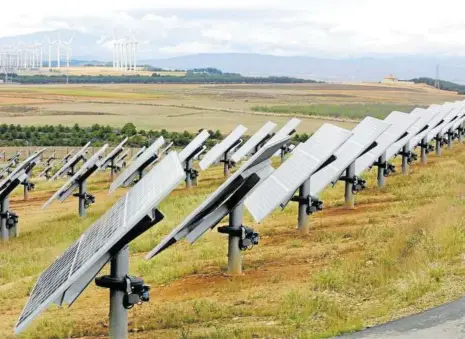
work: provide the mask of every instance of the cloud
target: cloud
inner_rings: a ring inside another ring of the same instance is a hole
[[[131,2],[115,0],[69,2],[65,6],[56,0],[45,0],[41,2],[27,0],[9,5],[8,14],[0,22],[1,35],[13,35],[66,28],[75,30],[94,36],[94,42],[109,48],[111,39],[133,35],[140,41],[139,50],[142,58],[167,57],[183,54],[232,51],[237,52],[271,53],[279,55],[304,55],[332,57],[411,54],[432,54],[465,55],[465,48],[462,42],[465,31],[462,16],[465,3],[455,0],[443,0],[440,5],[433,2],[414,0],[392,0],[385,2],[366,0],[293,0],[285,2],[274,0],[236,0],[231,2],[207,0],[179,0],[168,2],[160,0],[135,0]]]

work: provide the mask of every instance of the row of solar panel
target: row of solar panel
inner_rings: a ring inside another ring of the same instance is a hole
[[[388,160],[406,148],[410,153],[417,147],[423,147],[434,139],[450,137],[455,133],[462,134],[465,117],[465,106],[464,101],[431,106],[426,109],[416,109],[410,113],[392,112],[384,121],[367,116],[351,131],[326,123],[306,141],[295,148],[286,161],[277,168],[273,168],[270,158],[289,143],[289,136],[299,123],[295,118],[284,132],[271,136],[272,123],[268,123],[230,158],[237,163],[248,155],[248,160],[241,166],[214,192],[151,251],[145,256],[148,260],[185,237],[191,244],[208,230],[213,228],[234,208],[243,203],[257,222],[263,221],[275,208],[286,205],[301,185],[310,178],[311,195],[318,195],[325,187],[338,180],[351,163],[355,165],[355,175],[359,175],[374,165],[384,153]],[[83,234],[76,242],[41,275],[33,289],[16,325],[16,332],[21,331],[42,311],[51,303],[59,304],[73,302],[110,259],[127,234],[136,228],[144,217],[153,218],[153,210],[185,179],[184,162],[198,147],[194,144],[181,153],[171,152],[160,161],[106,213]],[[245,128],[240,126],[219,145],[215,146],[200,162],[200,167],[205,168],[220,160],[245,132]],[[130,169],[116,184],[123,183],[135,172]]]

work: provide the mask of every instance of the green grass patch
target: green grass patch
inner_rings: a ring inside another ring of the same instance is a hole
[[[358,120],[368,116],[377,117],[375,118],[383,119],[393,111],[410,112],[417,106],[390,104],[346,104],[342,105],[330,104],[316,104],[314,105],[283,105],[261,106],[253,106],[250,110],[257,112],[262,112],[282,114],[295,114],[313,116],[318,116]]]

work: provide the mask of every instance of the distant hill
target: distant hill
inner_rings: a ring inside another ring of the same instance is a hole
[[[439,83],[439,88],[443,90],[456,92],[460,94],[465,94],[465,85],[463,85],[452,82],[440,80]],[[417,83],[421,83],[426,84],[431,86],[435,86],[435,79],[430,78],[426,77],[421,77],[423,78],[416,78],[409,81],[411,81]]]
[[[229,53],[225,54],[200,54],[183,56],[166,59],[157,59],[143,60],[143,62],[156,67],[175,69],[189,69],[203,67],[215,67],[227,72],[232,72],[250,76],[288,76],[334,82],[343,81],[381,81],[387,74],[392,74],[398,78],[406,79],[417,78],[427,75],[434,76],[437,64],[440,64],[441,77],[458,83],[465,83],[465,58],[440,58],[415,56],[383,57],[344,59],[327,59],[302,56],[278,56],[255,54]]]
[[[465,84],[465,58],[453,57],[415,56],[398,56],[392,57],[380,56],[357,58],[318,58],[310,56],[278,56],[247,53],[197,54],[168,58],[164,58],[157,52],[163,47],[158,40],[148,40],[140,44],[138,56],[139,64],[149,64],[155,67],[174,69],[188,69],[214,67],[227,72],[238,73],[248,76],[285,76],[336,82],[381,81],[386,75],[391,74],[400,79],[411,79],[425,76],[434,78],[436,69],[436,64],[440,65],[441,78],[460,84]],[[38,42],[44,42],[44,60],[48,59],[48,46],[45,39],[57,40],[59,34],[62,40],[66,41],[74,34],[72,50],[73,64],[81,64],[112,61],[112,37],[85,33],[75,30],[58,30],[18,36],[0,38],[0,47],[5,45],[30,44]],[[52,50],[52,60],[56,60],[56,51]]]

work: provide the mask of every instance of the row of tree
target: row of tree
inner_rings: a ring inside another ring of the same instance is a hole
[[[138,147],[147,146],[157,138],[163,136],[167,141],[172,142],[178,147],[185,147],[197,134],[186,131],[182,132],[170,132],[164,129],[157,131],[151,130],[137,129],[133,123],[128,123],[121,128],[116,128],[109,126],[95,124],[89,127],[82,127],[77,124],[73,126],[54,125],[34,126],[12,125],[0,124],[0,146],[68,146],[73,147],[85,145],[88,141],[92,141],[93,146],[100,146],[106,143],[114,146],[126,137],[129,137],[128,146],[133,147]],[[210,147],[222,140],[224,136],[219,130],[213,131],[209,129],[210,137],[206,145]],[[308,139],[309,135],[305,134],[295,134],[293,138],[293,142],[302,142]]]
[[[23,84],[64,84],[68,83],[77,84],[95,84],[118,83],[145,84],[150,84],[154,83],[159,84],[225,84],[248,84],[271,83],[316,83],[312,80],[307,80],[290,77],[246,77],[239,74],[228,73],[187,72],[185,76],[161,75],[153,72],[152,76],[132,75],[113,76],[105,75],[100,75],[96,76],[84,75],[77,76],[73,75],[68,76],[64,75],[53,75],[49,76],[43,75],[20,75],[13,73],[7,75],[15,82]],[[0,74],[0,78],[5,77],[5,74]]]

